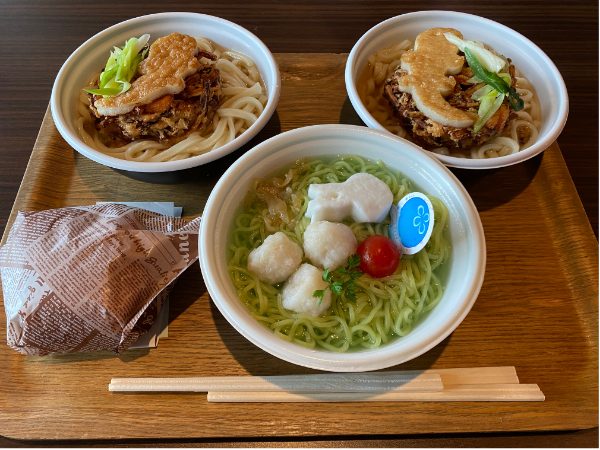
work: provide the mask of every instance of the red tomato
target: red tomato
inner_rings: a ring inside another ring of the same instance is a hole
[[[372,235],[363,241],[357,248],[357,252],[360,257],[360,269],[364,272],[376,278],[384,277],[393,274],[398,266],[400,258],[400,250],[392,240],[382,235]]]

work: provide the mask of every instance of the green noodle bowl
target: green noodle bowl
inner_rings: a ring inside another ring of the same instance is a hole
[[[362,172],[372,174],[387,184],[392,192],[396,203],[407,194],[416,190],[409,179],[380,162],[374,162],[355,156],[345,156],[332,159],[314,159],[298,162],[292,167],[271,179],[286,192],[287,220],[273,220],[267,204],[255,191],[250,192],[235,216],[228,247],[228,270],[240,298],[255,318],[283,339],[310,348],[320,348],[337,352],[376,348],[393,340],[406,335],[436,306],[443,294],[443,266],[450,256],[450,244],[447,231],[448,211],[444,204],[436,198],[428,197],[433,205],[435,221],[431,238],[424,249],[414,255],[402,255],[399,266],[395,273],[384,278],[375,279],[363,273],[356,282],[356,298],[350,301],[343,292],[339,296],[333,293],[331,305],[325,313],[317,318],[287,310],[282,306],[281,285],[272,286],[261,281],[247,269],[248,254],[263,242],[266,237],[278,231],[283,232],[302,247],[303,234],[311,219],[304,216],[309,200],[307,191],[310,184],[341,183],[354,174]],[[377,234],[388,236],[389,217],[382,223],[357,223],[346,221],[360,242],[370,235]]]

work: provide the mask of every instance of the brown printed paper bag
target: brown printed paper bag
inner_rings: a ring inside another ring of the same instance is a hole
[[[189,221],[119,204],[108,204],[64,208],[35,212],[19,212],[4,244],[0,249],[0,270],[7,324],[7,344],[15,350],[30,355],[108,350],[121,352],[137,341],[140,335],[149,329],[159,313],[170,284],[198,258],[197,242],[200,218]]]

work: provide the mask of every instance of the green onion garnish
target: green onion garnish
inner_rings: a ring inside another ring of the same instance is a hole
[[[524,102],[514,88],[513,88],[503,79],[499,75],[489,71],[482,66],[469,49],[465,47],[464,52],[467,62],[473,71],[474,75],[480,80],[490,86],[500,94],[504,94],[508,96],[509,104],[512,109],[516,111],[522,110],[524,106]]]
[[[98,88],[90,89],[84,89],[85,92],[96,95],[101,95],[105,97],[115,96],[128,91],[131,85],[130,82],[136,73],[139,63],[146,57],[148,50],[147,44],[150,37],[147,33],[138,38],[131,38],[126,41],[123,48],[114,47],[107,61],[105,68],[100,75]]]
[[[478,132],[485,124],[496,112],[499,109],[503,102],[506,94],[499,93],[492,89],[489,93],[485,95],[480,98],[480,105],[478,111],[478,119],[475,123],[473,127],[473,132]]]

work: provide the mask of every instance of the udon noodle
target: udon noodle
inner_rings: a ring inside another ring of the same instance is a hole
[[[250,252],[261,244],[270,233],[281,231],[301,245],[304,231],[311,220],[304,216],[308,202],[307,189],[311,183],[343,182],[354,173],[363,172],[372,174],[385,182],[394,194],[394,203],[415,189],[409,180],[380,162],[371,162],[355,156],[347,156],[329,160],[312,160],[299,162],[285,174],[275,179],[275,184],[282,185],[291,196],[288,205],[289,224],[268,221],[268,208],[264,202],[251,192],[235,218],[228,248],[228,268],[239,297],[256,319],[282,338],[310,348],[320,348],[338,352],[377,347],[410,332],[421,319],[438,304],[443,292],[443,277],[439,270],[450,256],[450,245],[447,235],[448,211],[440,200],[429,196],[434,208],[435,222],[431,239],[423,250],[412,256],[402,255],[400,266],[393,275],[378,279],[362,274],[356,284],[356,300],[348,299],[344,293],[332,296],[331,306],[323,315],[314,318],[285,309],[282,305],[281,286],[273,286],[262,282],[247,269],[247,259]],[[346,222],[351,228],[359,242],[374,234],[388,234],[389,219],[379,224]]]
[[[198,48],[216,55],[218,59],[213,63],[219,71],[222,82],[222,101],[211,122],[205,129],[191,133],[184,139],[171,146],[147,139],[134,141],[120,147],[111,147],[104,144],[94,126],[94,122],[89,110],[89,96],[82,91],[78,105],[78,116],[77,125],[78,133],[87,145],[111,156],[127,160],[147,162],[158,162],[178,160],[200,155],[222,146],[236,138],[253,124],[263,111],[267,101],[267,95],[258,70],[254,62],[246,56],[233,50],[226,50],[206,38],[197,38]]]
[[[450,150],[446,147],[441,147],[431,150],[435,153],[457,157],[477,159],[490,158],[516,153],[528,147],[534,143],[538,136],[540,124],[540,107],[533,87],[527,79],[520,75],[516,68],[516,90],[525,103],[524,108],[520,111],[513,111],[511,118],[502,134],[494,137],[483,144],[464,151]],[[357,88],[360,97],[367,109],[374,118],[389,131],[399,136],[410,140],[411,136],[401,125],[383,94],[384,83],[400,65],[400,58],[406,51],[412,49],[413,43],[409,40],[405,40],[395,45],[380,50],[369,57],[367,67],[360,77]]]

